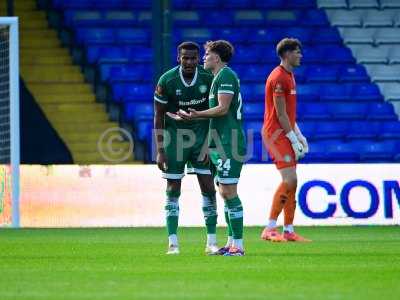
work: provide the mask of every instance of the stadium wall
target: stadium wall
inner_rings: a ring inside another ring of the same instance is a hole
[[[97,165],[89,166],[67,165],[40,166],[35,165],[21,165],[21,184],[20,217],[22,227],[79,227],[164,226],[164,191],[165,183],[155,165],[127,165],[111,166]],[[400,164],[340,164],[336,165],[322,164],[303,164],[298,167],[299,180],[298,207],[294,221],[299,225],[400,225]],[[278,185],[280,176],[273,165],[255,165],[249,164],[244,166],[239,186],[239,193],[243,202],[245,214],[244,219],[246,225],[264,225],[275,187]],[[181,211],[180,226],[203,226],[200,195],[196,177],[188,174],[183,180],[180,204]],[[223,201],[218,199],[219,224],[224,227],[223,212]],[[1,214],[8,214],[7,210],[3,210]]]

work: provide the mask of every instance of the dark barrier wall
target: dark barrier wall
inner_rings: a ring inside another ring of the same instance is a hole
[[[32,95],[26,87],[22,79],[20,82],[20,118],[21,122],[20,131],[21,164],[72,164],[73,162],[71,154],[67,147],[49,122]]]

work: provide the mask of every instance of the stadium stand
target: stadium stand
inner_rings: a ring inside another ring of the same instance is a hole
[[[191,1],[175,0],[173,16],[174,23],[173,38],[175,45],[184,40],[193,40],[199,43],[212,39],[221,38],[230,40],[236,48],[236,54],[231,65],[241,78],[245,127],[259,133],[262,123],[264,107],[264,85],[267,75],[279,62],[274,50],[276,42],[287,36],[299,38],[303,44],[303,64],[296,71],[299,124],[310,141],[311,153],[306,157],[305,162],[374,162],[399,160],[399,124],[393,103],[400,114],[399,61],[400,25],[399,1],[379,0],[320,0],[316,1],[296,0],[255,1],[251,0],[219,1]],[[123,123],[131,124],[137,141],[144,143],[150,152],[151,146],[153,76],[150,21],[151,17],[150,7],[151,1],[103,0],[53,0],[53,8],[63,15],[61,27],[71,33],[71,46],[81,53],[79,61],[85,69],[86,78],[95,85],[98,99],[106,102],[113,118]],[[255,138],[249,147],[252,151],[250,162],[262,162],[261,135],[255,134]],[[175,48],[170,58],[176,59]]]

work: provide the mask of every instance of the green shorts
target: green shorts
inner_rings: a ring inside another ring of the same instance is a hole
[[[230,145],[224,145],[224,154],[220,153],[216,148],[211,148],[209,152],[210,160],[212,164],[212,171],[214,176],[217,183],[226,184],[237,184],[239,180],[241,171],[243,164],[243,159],[236,157],[232,153],[232,149]],[[245,149],[240,149],[238,154],[241,156],[245,156]]]
[[[182,134],[178,134],[176,128],[166,129],[170,137],[170,142],[165,144],[165,151],[167,158],[167,167],[166,171],[162,173],[162,177],[166,179],[182,179],[185,174],[185,165],[187,165],[187,173],[191,173],[207,175],[211,175],[210,165],[201,160],[201,155],[204,145],[207,145],[208,130],[208,126],[206,127],[199,127],[192,131],[195,133],[190,138],[184,131]]]

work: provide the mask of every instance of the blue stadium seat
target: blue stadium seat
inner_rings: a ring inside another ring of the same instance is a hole
[[[139,120],[135,123],[135,127],[136,137],[139,141],[145,141],[150,145],[152,140],[153,134],[152,136],[153,122],[152,120]]]
[[[190,6],[190,2],[189,2],[186,0],[173,0],[172,3],[174,9],[182,10],[184,9],[188,9]]]
[[[124,64],[120,65],[115,65],[111,68],[110,72],[110,76],[107,80],[112,83],[115,82],[138,82],[143,80],[144,76],[143,77],[145,67],[142,65],[137,65]]]
[[[243,105],[243,112],[244,120],[263,120],[264,114],[264,103],[246,103],[246,105]]]
[[[360,119],[358,120],[365,119],[365,118],[368,112],[369,107],[368,104],[364,103],[352,102],[341,103],[335,102],[331,102],[327,104],[326,103],[327,108],[331,114],[333,118],[338,120],[343,119],[355,119],[353,120]]]
[[[379,122],[373,122],[367,121],[363,120],[365,121],[356,121],[350,122],[346,136],[347,141],[348,140],[363,139],[376,139],[377,136],[381,130],[381,126]]]
[[[369,142],[360,144],[356,142],[352,143],[353,147],[358,148],[360,152],[360,157],[362,161],[369,162],[378,162],[391,161],[395,159],[398,154],[399,146],[396,142],[392,141],[385,141],[381,142],[375,142],[373,143]]]
[[[241,94],[244,102],[245,104],[244,103],[245,106],[248,101],[260,101],[254,96],[253,89],[253,85],[248,83],[243,83],[245,84],[241,84],[240,89]]]
[[[284,10],[280,9],[278,10],[267,10],[265,17],[267,28],[271,26],[281,26],[285,27],[290,26],[294,26],[298,25],[302,18],[302,14],[301,11],[291,10]],[[263,2],[268,5],[269,2],[275,2],[273,1],[256,1],[259,2]]]
[[[210,9],[210,10],[218,8],[220,4],[219,1],[213,0],[194,0],[190,1],[190,7],[193,9]],[[187,2],[189,1],[184,1]]]
[[[301,103],[303,104],[298,106],[297,111],[298,119],[307,120],[323,120],[330,119],[331,116],[329,111],[327,105],[316,102],[317,103]]]
[[[130,62],[152,62],[153,58],[153,49],[149,48],[150,47],[136,46],[125,46],[124,48],[127,53]],[[149,68],[151,67],[149,64]]]
[[[319,44],[317,45],[324,44],[341,44],[342,40],[337,28],[332,27],[328,27],[326,28],[322,27],[315,31],[310,41],[314,44]],[[307,19],[308,22],[312,19]]]
[[[320,88],[320,97],[321,101],[325,102],[332,101],[346,101],[355,100],[352,96],[351,91],[352,87],[351,85],[343,84],[335,84],[331,83],[333,84],[322,84]]]
[[[292,0],[288,1],[285,1],[285,4],[286,8],[293,9],[297,9],[295,8],[302,9],[307,9],[314,8],[316,7],[315,2],[316,1],[302,0]]]
[[[364,83],[361,83],[357,84],[352,84],[351,98],[354,100],[361,101],[373,101],[382,100],[383,98],[381,94],[377,85],[376,84]]]
[[[122,83],[116,83],[112,85],[112,97],[115,102],[137,102],[144,101],[148,102],[153,103],[153,84],[136,84],[128,83],[130,84]]]
[[[220,28],[224,28],[229,27],[233,25],[233,15],[231,11],[226,11],[222,12],[218,11],[204,11],[202,12],[201,13],[201,24],[207,28],[211,28],[213,27]]]
[[[285,1],[283,0],[269,0],[267,1],[255,1],[255,7],[257,8],[261,8],[265,9],[265,8],[269,9],[278,8],[278,9],[284,7]]]
[[[397,116],[394,111],[392,104],[384,102],[373,102],[369,104],[368,119],[371,120],[397,120]]]
[[[52,2],[54,7],[57,9],[69,9],[67,8],[79,9],[92,8],[95,2],[95,0],[53,0]]]
[[[143,9],[150,10],[152,6],[152,1],[150,0],[143,0],[137,1],[127,0],[123,0],[124,4],[124,8],[125,7],[128,9],[135,9],[135,10],[139,9]],[[102,0],[106,2],[109,0]],[[96,1],[98,0],[94,0]],[[115,0],[111,0],[113,1]]]
[[[75,33],[75,39],[77,43],[77,44],[81,45],[98,44],[111,44],[115,42],[114,32],[113,29],[105,28],[78,28]]]
[[[234,25],[237,26],[247,26],[262,27],[264,24],[264,18],[262,12],[257,10],[239,10],[235,11],[233,16],[234,20]]]
[[[343,139],[345,136],[347,132],[348,127],[348,123],[346,121],[326,122],[322,122],[322,121],[317,123],[314,134],[314,138],[317,139]]]
[[[338,80],[341,82],[367,82],[369,81],[369,77],[364,66],[355,64],[353,65],[342,66],[339,70],[339,76]]]
[[[248,121],[243,123],[245,134],[249,137],[250,133],[251,134],[253,135],[253,139],[261,139],[261,132],[263,125],[263,121]]]
[[[127,121],[134,121],[136,122],[144,120],[152,120],[154,114],[153,103],[151,102],[149,103],[135,102],[133,103],[125,103],[124,106],[124,120]]]
[[[296,87],[297,101],[300,102],[314,102],[319,100],[320,96],[319,85],[315,84],[297,84]]]
[[[301,21],[301,25],[304,27],[310,26],[317,27],[325,27],[329,26],[329,22],[327,17],[324,11],[319,9],[310,9],[305,11],[302,17]],[[339,37],[340,39],[340,34]]]
[[[123,26],[133,26],[137,24],[137,16],[134,12],[130,11],[119,11],[111,10],[113,11],[108,11],[104,12],[104,21],[107,25],[108,26],[116,27]]]
[[[236,9],[240,8],[245,9],[251,7],[252,7],[253,3],[252,4],[253,0],[232,0],[228,1],[222,1],[221,4],[223,8],[233,9],[237,8]]]
[[[129,58],[127,53],[124,48],[120,47],[102,47],[102,48],[98,56],[98,58],[97,62],[100,63],[109,62],[107,63],[114,62],[128,62]]]
[[[241,81],[254,82],[265,82],[267,78],[268,74],[266,69],[264,66],[260,65],[249,65],[246,69],[244,76],[241,77]]]
[[[291,27],[285,28],[284,32],[284,36],[296,38],[300,40],[302,44],[309,44],[311,41],[313,34],[314,28],[300,27],[295,26],[297,27]]]
[[[350,143],[344,143],[339,140],[333,140],[325,144],[325,148],[327,160],[331,162],[354,162],[359,160],[360,155],[356,149],[354,149]]]
[[[150,44],[150,39],[151,41],[149,30],[143,29],[121,28],[117,29],[116,28],[115,37],[117,42],[121,44]]]
[[[308,67],[303,65],[294,69],[294,71],[296,83],[304,83],[306,79],[306,74]]]
[[[101,12],[96,10],[66,10],[64,13],[64,25],[68,27],[73,27],[73,28],[77,27],[92,26],[99,26],[103,24],[104,23],[103,16]]]
[[[226,28],[224,29],[217,29],[215,35],[220,37],[218,38],[223,39],[225,39],[230,41],[231,43],[236,44],[243,44],[247,42],[249,35],[249,31],[246,29],[240,29]]]
[[[300,129],[303,135],[308,139],[312,139],[314,134],[315,129],[318,123],[319,122],[305,121],[301,121],[297,122],[298,126]]]
[[[278,65],[280,61],[277,55],[276,51],[274,47],[269,46],[267,47],[260,47],[259,50],[261,54],[260,57],[260,61],[267,64],[272,64],[276,66]]]
[[[98,8],[105,9],[106,9],[125,8],[125,0],[96,0],[95,2],[94,0],[92,5]]]
[[[269,36],[269,30],[268,30],[261,28],[259,29],[255,29],[255,30],[248,38],[248,42],[251,44],[265,44],[270,43]]]
[[[253,87],[253,94],[256,100],[253,101],[257,101],[264,102],[265,96],[265,83],[261,83],[263,84],[254,84]]]
[[[334,82],[337,80],[338,74],[338,68],[334,66],[318,65],[314,66],[310,66],[308,69],[307,67],[306,78],[307,82],[311,83],[320,82]]]
[[[305,163],[310,162],[322,162],[326,161],[326,143],[324,142],[317,142],[309,141],[309,152],[301,161]]]
[[[322,64],[325,62],[325,58],[323,53],[320,52],[322,51],[318,51],[318,48],[314,47],[306,46],[302,48],[302,54],[303,56],[301,60],[302,62],[302,64]]]
[[[192,27],[199,26],[200,24],[200,16],[199,12],[190,10],[187,11],[175,11],[173,14],[173,20],[174,26],[178,27],[176,28],[183,27],[188,27],[188,26]]]
[[[355,63],[355,60],[350,49],[346,47],[339,46],[335,46],[329,45],[331,46],[321,46],[319,49],[320,53],[324,56],[324,63],[341,64],[350,64]]]
[[[202,44],[209,40],[213,40],[213,33],[211,30],[203,28],[184,28],[186,29],[177,30],[174,35],[175,40],[176,39],[177,43],[179,43],[185,40],[189,40],[192,41],[197,42],[200,44]]]
[[[262,54],[257,48],[253,47],[248,47],[240,46],[235,49],[235,54],[233,58],[233,60],[237,63],[247,63],[245,64],[251,63],[255,63],[260,61]]]
[[[393,121],[389,122],[386,122],[382,123],[381,129],[379,133],[379,138],[382,139],[400,139],[400,122],[398,121]],[[400,153],[400,148],[398,152]]]

